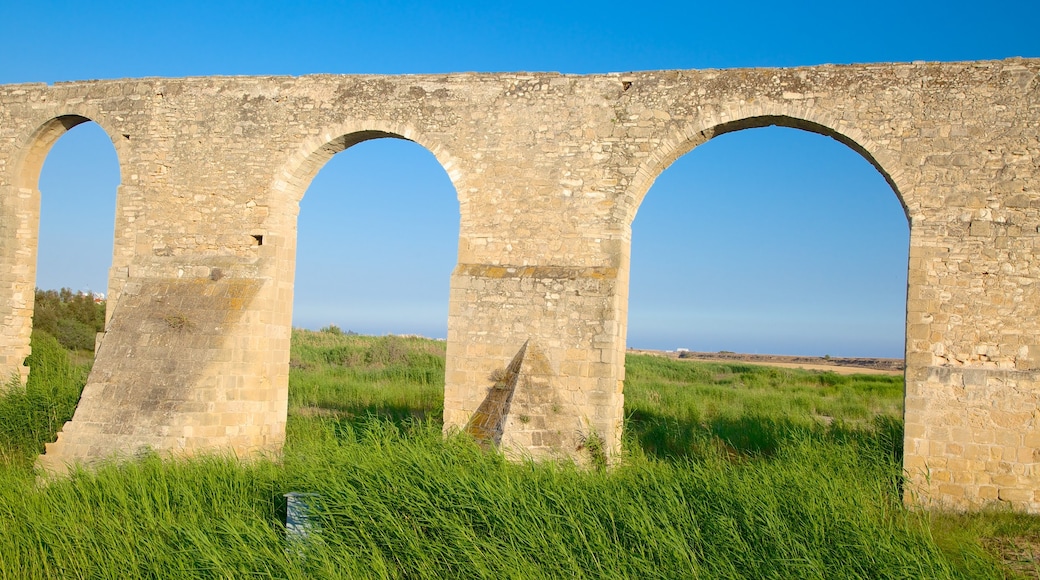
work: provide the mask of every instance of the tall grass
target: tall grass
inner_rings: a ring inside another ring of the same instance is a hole
[[[283,459],[242,462],[220,456],[173,462],[153,456],[83,472],[40,486],[29,466],[14,461],[0,468],[0,578],[208,578],[213,577],[356,578],[1004,578],[1009,571],[983,549],[978,536],[943,534],[946,516],[904,510],[899,495],[901,473],[893,442],[898,436],[899,389],[881,380],[630,357],[627,399],[630,403],[625,457],[617,468],[597,473],[564,463],[512,463],[461,435],[443,437],[439,420],[443,343],[416,339],[355,337],[323,333],[295,333],[288,440]],[[290,491],[318,493],[313,506],[314,530],[306,542],[290,544],[285,538],[282,495]],[[1028,534],[1035,519],[1014,516],[1013,524],[992,525],[986,533]]]
[[[318,465],[304,452],[307,468],[296,468],[292,486],[317,492],[322,496],[320,548],[314,550],[315,565],[328,572],[345,565],[340,555],[350,553],[353,566],[393,577],[606,577],[797,578],[970,577],[994,572],[981,552],[955,567],[923,531],[921,517],[904,511],[895,492],[898,472],[877,453],[858,444],[846,447],[803,442],[784,449],[774,460],[733,462],[722,453],[699,461],[664,462],[635,460],[605,474],[593,474],[569,465],[511,464],[460,437],[443,440],[435,426],[417,424],[406,430],[385,423],[359,431],[327,422],[325,440],[308,442],[325,450]]]
[[[12,378],[6,386],[6,390],[0,398],[0,463],[11,463],[27,468],[44,449],[44,444],[53,439],[56,432],[66,420],[71,419],[86,379],[90,363],[75,365],[70,362],[69,352],[58,343],[57,339],[45,332],[34,331],[31,338],[32,353],[26,362],[30,367],[30,373],[25,386],[16,378]]]
[[[440,417],[443,412],[444,366],[445,343],[427,339],[394,336],[370,337],[328,332],[294,331],[291,349],[290,370],[290,407],[295,414],[313,413],[346,417],[378,416],[399,422],[411,418]]]
[[[721,446],[736,454],[774,454],[786,443],[810,439],[837,441],[850,438],[872,437],[898,459],[902,443],[902,377],[881,375],[843,375],[733,363],[701,363],[644,355],[629,355],[626,360],[626,433],[630,452],[643,452],[663,458],[685,457],[700,458]]]

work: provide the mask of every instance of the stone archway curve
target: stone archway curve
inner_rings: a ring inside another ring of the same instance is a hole
[[[408,124],[377,120],[352,120],[335,125],[305,139],[277,172],[272,183],[272,192],[279,196],[286,196],[280,201],[290,201],[298,204],[314,178],[324,165],[335,155],[359,143],[373,139],[386,138],[401,139],[414,142],[429,151],[445,171],[456,190],[460,208],[465,208],[464,192],[458,187],[461,177],[461,170],[454,156],[443,143],[427,136]]]
[[[34,125],[35,129],[23,138],[17,150],[23,152],[16,162],[13,176],[15,188],[38,191],[38,183],[44,162],[54,144],[69,130],[84,123],[92,122],[98,125],[109,138],[115,151],[120,172],[120,186],[125,182],[125,171],[124,160],[129,156],[126,148],[131,136],[125,135],[123,139],[113,138],[118,132],[109,126],[104,116],[92,111],[78,111],[52,116]]]
[[[779,126],[803,130],[832,138],[857,152],[881,174],[896,196],[909,222],[915,212],[915,203],[907,196],[913,192],[894,155],[849,122],[830,118],[824,111],[797,109],[781,105],[751,105],[706,116],[680,128],[662,142],[662,146],[648,155],[646,159],[637,169],[630,188],[634,202],[628,209],[627,222],[630,226],[640,205],[657,177],[679,158],[711,139],[720,135],[745,129]]]
[[[460,213],[460,225],[466,221],[467,206],[463,191],[459,186],[463,174],[456,159],[444,144],[422,133],[407,123],[366,120],[351,120],[327,128],[304,139],[274,175],[269,194],[269,205],[278,210],[272,212],[266,220],[265,230],[283,241],[273,277],[284,291],[281,296],[288,297],[288,304],[280,306],[283,313],[288,313],[288,318],[282,321],[287,329],[291,327],[291,303],[295,274],[297,221],[301,201],[315,176],[333,156],[365,141],[386,138],[406,140],[417,144],[431,153],[449,177],[455,190]]]

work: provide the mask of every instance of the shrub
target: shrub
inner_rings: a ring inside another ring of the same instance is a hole
[[[69,350],[94,350],[96,334],[104,330],[106,302],[95,303],[93,295],[74,292],[66,287],[58,291],[37,289],[35,293],[33,323],[33,329],[43,331],[57,339],[60,344]]]
[[[321,332],[338,336],[344,334],[342,330],[338,325],[334,324],[329,324],[328,326],[322,327],[319,331]]]

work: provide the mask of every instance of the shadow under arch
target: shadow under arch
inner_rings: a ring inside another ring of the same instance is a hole
[[[23,383],[28,375],[29,369],[23,365],[30,352],[29,342],[32,329],[40,224],[41,193],[39,189],[39,181],[45,161],[56,142],[71,129],[85,123],[94,123],[107,135],[115,153],[120,176],[115,194],[116,215],[119,215],[121,204],[119,192],[124,182],[124,160],[127,155],[126,144],[113,137],[113,131],[101,116],[79,112],[52,116],[34,125],[34,129],[22,138],[11,176],[12,195],[6,195],[0,206],[5,223],[15,226],[0,230],[0,259],[10,273],[9,282],[0,288],[0,304],[6,305],[5,311],[0,313],[11,321],[9,327],[13,329],[3,343],[7,354],[1,361],[7,374],[16,369]],[[112,311],[111,304],[106,313],[106,321]]]
[[[638,209],[657,177],[674,162],[700,145],[718,136],[742,130],[776,126],[802,130],[831,138],[855,151],[876,169],[889,186],[899,202],[908,221],[911,222],[911,212],[905,196],[906,184],[901,184],[901,173],[892,168],[897,167],[894,161],[889,159],[883,148],[878,146],[854,127],[844,127],[840,130],[834,129],[831,124],[794,115],[769,113],[751,115],[732,120],[711,122],[683,132],[687,137],[682,140],[668,141],[659,153],[651,156],[637,170],[631,189],[635,194],[635,202],[629,209],[627,222],[630,227]]]

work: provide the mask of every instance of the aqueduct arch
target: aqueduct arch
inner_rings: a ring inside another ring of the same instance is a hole
[[[655,196],[652,192],[656,180],[681,158],[694,152],[709,141],[726,134],[769,127],[781,127],[800,131],[831,139],[833,147],[847,147],[870,165],[885,181],[902,211],[904,227],[908,227],[910,217],[902,196],[892,178],[870,151],[877,150],[875,143],[870,149],[832,128],[813,121],[778,113],[772,107],[766,115],[760,110],[745,113],[753,116],[731,118],[706,127],[702,124],[685,130],[686,140],[667,143],[657,152],[650,156],[638,172],[640,179],[633,182],[627,234],[628,243],[624,247],[620,262],[624,266],[619,272],[619,279],[624,286],[621,304],[629,304],[629,285],[631,281],[632,241],[635,219],[646,198]],[[684,246],[696,253],[700,250],[716,252],[731,258],[734,254],[716,246]],[[758,208],[737,212],[736,219],[753,219],[762,213]],[[808,220],[795,218],[792,223],[778,222],[787,228],[808,226]],[[623,311],[619,318],[624,327],[623,333],[627,338],[629,329],[629,312]],[[743,243],[752,242],[755,248],[759,247],[764,238],[751,235]],[[718,213],[719,206],[714,206],[710,214],[727,221],[728,215],[723,216]],[[718,238],[723,248],[734,239],[724,235]],[[899,262],[905,269],[907,245],[900,245],[904,258]],[[748,160],[758,161],[760,153],[756,151]],[[732,159],[735,147],[731,142],[728,148]],[[905,328],[907,318],[905,309],[901,320]],[[694,199],[705,197],[704,192],[698,192]],[[689,216],[689,212],[677,211],[678,215]],[[670,288],[679,297],[682,291]],[[905,293],[900,297],[905,305]],[[629,345],[627,339],[621,344]],[[752,284],[761,280],[759,276]],[[721,286],[729,287],[724,281]]]
[[[619,275],[624,284],[622,304],[628,304],[629,269],[631,262],[631,248],[632,226],[638,211],[655,180],[677,160],[713,138],[726,134],[744,130],[776,126],[800,130],[830,138],[854,151],[871,165],[885,180],[900,205],[909,223],[910,217],[904,198],[892,176],[878,160],[874,154],[886,155],[874,143],[864,146],[833,128],[818,122],[783,114],[770,110],[767,115],[760,109],[746,113],[752,116],[734,118],[711,125],[714,120],[684,129],[685,140],[679,140],[663,143],[660,150],[653,152],[639,168],[631,188],[632,195],[627,197],[628,204],[627,228],[624,232],[626,243],[619,261],[624,265]],[[622,319],[627,337],[627,310]]]
[[[32,326],[40,220],[41,195],[38,183],[44,163],[53,145],[69,130],[84,123],[95,122],[91,115],[95,112],[82,111],[75,113],[64,113],[30,121],[27,126],[29,130],[15,137],[17,154],[12,156],[13,166],[10,186],[15,195],[4,196],[0,203],[3,225],[0,229],[0,254],[8,267],[5,274],[1,276],[2,293],[10,298],[0,302],[0,317],[5,323],[0,335],[11,341],[0,357],[0,362],[10,375],[17,374],[24,383],[30,369],[21,363],[29,354],[28,340]],[[111,129],[97,123],[111,140],[121,167],[124,152],[120,151],[121,144],[113,138]]]
[[[350,121],[332,127],[306,139],[275,174],[271,187],[273,194],[267,227],[251,235],[260,239],[259,243],[273,243],[276,248],[271,277],[278,290],[272,325],[277,329],[269,329],[280,341],[272,346],[284,359],[285,372],[288,373],[289,351],[288,345],[292,329],[292,312],[297,254],[296,237],[300,203],[315,177],[332,157],[366,141],[377,139],[399,139],[415,143],[429,151],[450,177],[454,177],[448,169],[454,165],[453,156],[435,142],[428,146],[424,144],[429,141],[412,127],[402,124],[373,121]],[[288,393],[278,393],[279,400],[284,399],[287,406]],[[288,386],[286,375],[283,386]]]
[[[123,80],[0,86],[0,233],[4,273],[20,268],[19,208],[27,193],[20,177],[29,138],[44,122],[80,108],[114,136],[122,170],[108,328],[78,410],[41,461],[49,467],[147,448],[179,453],[228,448],[241,455],[279,449],[284,437],[291,286],[290,252],[298,181],[350,139],[393,134],[417,141],[433,152],[451,177],[460,201],[459,260],[451,279],[444,426],[465,427],[488,393],[488,376],[509,366],[517,378],[512,412],[528,420],[500,422],[502,443],[535,456],[572,455],[583,437],[596,433],[613,449],[620,437],[630,224],[640,200],[658,173],[677,157],[716,132],[781,121],[836,137],[871,159],[901,196],[910,223],[905,464],[916,499],[963,507],[1003,501],[1021,510],[1040,512],[1040,162],[1040,59],[1013,59],[994,62],[889,64],[696,71],[664,71],[580,76],[540,73],[391,76],[221,77]],[[15,315],[20,297],[14,275],[1,274],[3,373],[17,372],[28,344],[27,318]]]
[[[723,121],[707,119],[695,126],[683,129],[683,135],[688,135],[685,140],[662,143],[661,150],[651,155],[639,168],[632,186],[635,197],[632,218],[655,180],[674,162],[708,140],[729,133],[749,129],[777,126],[801,130],[831,138],[855,151],[876,169],[888,183],[906,213],[907,208],[898,184],[877,156],[888,157],[884,150],[853,127],[846,127],[847,135],[835,127],[841,125],[827,118],[817,119],[802,118],[780,106],[776,107],[760,107],[754,112],[746,112],[747,116]],[[801,111],[803,115],[815,111]],[[863,140],[862,145],[857,139]]]

